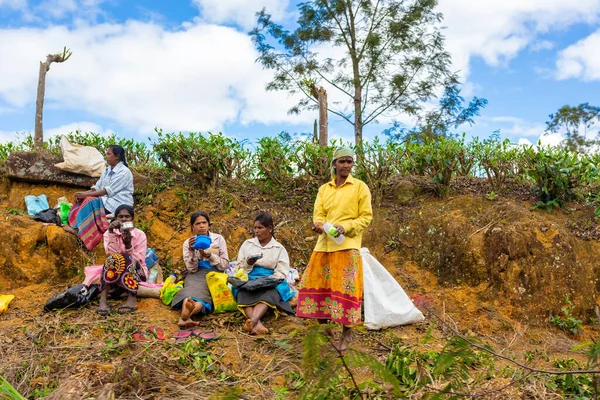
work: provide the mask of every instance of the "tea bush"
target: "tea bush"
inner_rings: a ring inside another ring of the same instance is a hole
[[[405,174],[426,176],[430,179],[437,194],[441,197],[449,195],[452,179],[457,176],[478,176],[487,178],[493,197],[502,193],[510,180],[530,184],[539,201],[534,206],[550,209],[563,206],[565,202],[581,197],[596,207],[596,216],[600,218],[600,196],[597,189],[600,181],[600,155],[579,155],[568,150],[543,146],[518,146],[495,135],[481,142],[477,137],[467,142],[464,134],[459,138],[425,139],[421,142],[398,142],[389,139],[382,143],[378,137],[370,141],[365,141],[355,164],[354,175],[365,181],[371,189],[375,202],[380,203],[383,199],[390,180],[393,176]],[[162,188],[178,180],[208,188],[231,181],[254,184],[256,179],[262,180],[262,187],[274,193],[284,194],[295,188],[301,187],[313,197],[317,188],[330,179],[330,163],[335,148],[343,144],[352,146],[340,140],[331,141],[327,147],[320,147],[315,141],[291,136],[286,132],[260,138],[251,149],[247,140],[239,141],[218,133],[165,133],[156,128],[157,136],[148,143],[111,135],[105,136],[96,133],[76,131],[66,135],[70,142],[94,147],[103,153],[109,144],[119,144],[125,148],[129,164],[140,172],[148,174]],[[0,143],[0,166],[12,151],[33,151],[33,136],[29,134],[16,141]],[[60,154],[59,138],[55,137],[47,140],[44,146],[50,152]]]
[[[531,146],[525,147],[522,154],[525,167],[525,174],[534,184],[533,189],[540,200],[533,207],[545,207],[550,211],[555,207],[563,207],[566,201],[574,199],[576,195],[574,190],[584,184],[585,177],[589,162],[585,157],[580,158],[578,154],[571,152],[565,148],[560,149],[539,145],[535,148]]]

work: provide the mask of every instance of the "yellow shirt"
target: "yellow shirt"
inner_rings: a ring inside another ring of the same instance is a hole
[[[371,223],[373,217],[370,191],[367,185],[362,181],[349,175],[344,183],[340,187],[336,187],[335,178],[320,187],[316,198],[313,217],[313,221],[322,223],[329,222],[334,225],[341,225],[345,230],[344,236],[347,238],[340,244],[335,243],[331,236],[326,233],[320,235],[314,251],[321,252],[331,252],[350,249],[356,249],[360,250],[363,230]]]

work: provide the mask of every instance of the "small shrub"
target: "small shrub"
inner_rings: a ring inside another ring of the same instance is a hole
[[[257,173],[259,178],[263,178],[270,187],[279,189],[290,186],[293,182],[293,174],[292,159],[294,152],[294,148],[291,143],[291,137],[286,132],[282,132],[276,137],[264,137],[259,140],[255,155]]]
[[[409,165],[411,169],[420,175],[424,175],[430,177],[435,186],[436,193],[441,197],[445,197],[449,194],[450,182],[452,178],[457,172],[459,163],[459,156],[463,151],[463,147],[461,142],[451,138],[440,137],[436,140],[426,139],[423,144],[414,142],[408,143],[406,151]]]
[[[497,135],[493,135],[489,138],[480,143],[478,141],[475,145],[475,150],[480,165],[484,170],[492,191],[499,192],[505,188],[508,178],[515,174],[516,165],[516,161],[519,157],[520,150],[512,145],[509,139],[501,141]]]
[[[164,134],[161,130],[157,130],[158,139],[153,143],[153,148],[157,155],[164,163],[166,167],[173,170],[181,177],[196,183],[203,189],[209,188],[214,189],[222,178],[233,177],[235,172],[246,162],[238,158],[247,157],[242,143],[226,137],[222,133],[214,134],[209,132],[206,136],[199,133],[192,132],[186,135],[182,133],[168,133]]]
[[[578,334],[582,332],[582,321],[574,317],[573,314],[575,307],[570,301],[568,296],[565,296],[565,306],[561,310],[563,315],[550,316],[550,323],[565,331],[567,331],[573,334]]]
[[[525,173],[534,184],[533,190],[540,200],[531,208],[545,207],[549,212],[554,207],[564,207],[564,202],[576,198],[574,189],[578,188],[583,184],[587,168],[589,163],[586,159],[582,159],[575,153],[570,152],[567,148],[558,149],[539,145],[534,149],[532,145],[523,150],[523,158],[525,165]]]

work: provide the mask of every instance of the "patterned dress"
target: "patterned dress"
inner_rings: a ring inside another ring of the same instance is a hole
[[[138,286],[138,282],[143,280],[143,271],[139,263],[127,254],[123,253],[124,254],[114,254],[108,255],[103,268],[101,279],[101,292],[105,287],[107,285],[115,285],[135,295],[137,294]]]
[[[363,293],[362,259],[358,250],[353,249],[334,252],[313,252],[308,266],[301,279],[296,316],[305,318],[327,319],[348,326],[359,324],[361,320],[361,305]]]

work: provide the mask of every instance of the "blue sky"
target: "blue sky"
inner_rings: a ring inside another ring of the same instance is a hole
[[[55,135],[77,129],[144,139],[153,135],[154,126],[169,131],[219,131],[236,138],[253,140],[285,130],[292,132],[310,132],[316,113],[304,112],[298,116],[288,116],[286,111],[295,101],[284,93],[265,93],[264,85],[272,75],[254,62],[257,55],[247,35],[255,20],[254,12],[264,7],[280,22],[292,28],[296,15],[295,2],[284,0],[196,0],[180,1],[70,0],[0,0],[0,140],[10,140],[19,132],[31,132],[33,128],[38,65],[47,53],[56,52],[66,45],[72,49],[74,55],[66,63],[52,66],[48,74],[44,126],[47,135]],[[439,0],[439,9],[445,16],[447,47],[453,56],[453,68],[460,73],[465,97],[485,97],[489,102],[474,126],[466,129],[469,134],[486,137],[496,130],[515,142],[536,142],[542,134],[548,115],[564,104],[576,105],[585,101],[598,106],[600,93],[600,0],[485,0]],[[331,114],[330,131],[333,138],[353,139],[352,127]],[[389,126],[390,120],[383,120],[365,129],[365,136],[368,140]],[[561,135],[541,136],[546,143],[558,143]],[[410,123],[410,118],[399,116],[400,120]]]

